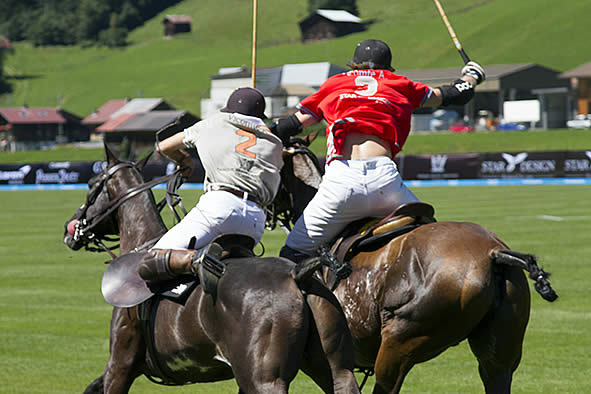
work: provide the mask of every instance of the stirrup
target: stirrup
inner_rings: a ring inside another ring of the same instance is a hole
[[[326,246],[318,248],[318,253],[324,265],[326,266],[334,272],[338,281],[344,280],[351,275],[352,271],[352,267],[351,263],[347,260],[343,261],[338,260],[330,251]]]

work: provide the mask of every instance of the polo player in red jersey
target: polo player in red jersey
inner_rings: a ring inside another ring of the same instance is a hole
[[[393,159],[402,148],[410,132],[412,111],[419,108],[466,104],[473,98],[475,86],[485,80],[485,72],[477,62],[469,62],[462,69],[460,78],[448,85],[435,88],[397,74],[391,66],[392,54],[387,44],[379,40],[370,39],[357,44],[352,61],[348,63],[352,70],[331,77],[324,82],[317,92],[301,101],[297,106],[298,112],[282,119],[272,126],[272,131],[286,143],[290,137],[299,133],[306,127],[324,120],[327,124],[327,151],[326,170],[317,193],[295,224],[280,254],[297,262],[316,254],[319,248],[331,241],[351,222],[366,217],[384,217],[403,203],[418,201],[417,197],[405,186]]]

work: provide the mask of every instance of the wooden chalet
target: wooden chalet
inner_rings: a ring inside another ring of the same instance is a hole
[[[330,39],[343,36],[349,34],[363,31],[366,29],[360,18],[344,10],[324,10],[320,9],[299,22],[301,33],[301,38],[303,42]]]
[[[129,97],[124,99],[117,99],[109,100],[82,120],[82,124],[90,130],[90,140],[102,140],[102,134],[95,129],[109,120],[114,113],[118,111],[130,101]]]
[[[81,118],[69,112],[59,108],[37,107],[28,107],[16,107],[0,108],[0,133],[10,142],[11,150],[29,150],[49,148],[60,143],[89,141],[89,130],[81,122]]]
[[[97,128],[96,131],[102,133],[104,141],[115,147],[119,147],[119,155],[124,158],[132,159],[140,155],[144,151],[152,148],[156,140],[156,134],[161,130],[166,129],[157,136],[161,140],[167,138],[176,133],[196,123],[200,118],[186,111],[170,109],[139,112],[126,112],[112,117],[106,122]],[[178,118],[179,123],[173,127],[167,129],[167,126],[174,124]]]
[[[577,67],[569,71],[560,74],[560,78],[566,78],[571,80],[571,84],[576,90],[575,97],[576,95],[576,113],[585,115],[591,113],[591,62],[588,62]]]
[[[10,40],[6,37],[2,35],[0,35],[0,49],[5,49],[11,51],[15,50]]]
[[[192,18],[188,16],[182,15],[166,15],[163,20],[164,30],[164,34],[166,37],[170,37],[176,34],[181,33],[186,33],[191,31]]]

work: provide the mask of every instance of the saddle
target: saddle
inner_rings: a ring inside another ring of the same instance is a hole
[[[211,248],[204,248],[203,253],[196,255],[194,262],[199,264],[198,269],[199,278],[201,279],[204,292],[215,296],[217,292],[217,284],[219,280],[225,272],[226,266],[223,260],[230,258],[253,257],[254,255],[253,250],[256,242],[250,237],[238,234],[225,234],[215,239],[211,245],[218,248],[214,256],[208,252]]]
[[[331,253],[341,262],[349,262],[353,256],[361,252],[377,250],[395,238],[409,232],[423,224],[431,223],[437,221],[434,217],[434,209],[431,205],[421,202],[405,203],[400,206],[388,216],[384,218],[367,218],[361,219],[350,224],[336,239],[333,243],[330,249]]]

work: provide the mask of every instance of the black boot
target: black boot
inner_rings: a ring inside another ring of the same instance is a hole
[[[286,258],[292,261],[297,264],[298,264],[312,256],[296,250],[286,245],[285,244],[280,251],[279,256],[282,257]]]

